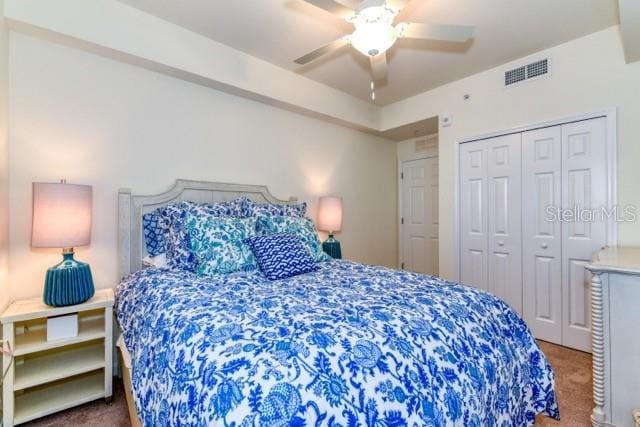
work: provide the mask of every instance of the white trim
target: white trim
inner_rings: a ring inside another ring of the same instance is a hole
[[[617,112],[614,107],[606,112],[607,140],[607,164],[608,192],[607,199],[609,207],[616,206],[618,202],[617,165]],[[610,246],[616,246],[618,243],[618,228],[615,221],[609,220],[607,226],[607,244]]]
[[[454,164],[454,209],[453,213],[454,227],[453,236],[454,240],[453,244],[454,248],[454,271],[452,280],[459,283],[461,278],[460,269],[460,216],[459,212],[460,200],[460,176],[459,178],[460,170],[460,164],[459,160],[460,152],[460,142],[458,142],[455,149]],[[445,259],[440,253],[439,258],[440,260]]]
[[[398,242],[398,250],[397,269],[400,270],[402,269],[402,263],[404,262],[403,235],[403,225],[401,220],[403,212],[402,209],[403,197],[402,176],[403,170],[402,163],[407,160],[397,159],[397,181],[398,193],[397,216]]]
[[[402,205],[403,207],[403,189],[402,184],[403,180],[401,177],[403,170],[403,163],[406,162],[434,158],[439,158],[438,151],[434,152],[420,152],[402,156],[398,156],[397,167],[398,169],[397,174],[398,196],[397,214],[398,238],[398,255],[397,268],[402,270],[402,264],[404,261],[404,254],[403,225],[401,221],[403,214]]]
[[[460,276],[460,245],[459,190],[459,175],[460,171],[459,160],[461,144],[486,139],[543,128],[555,126],[602,117],[606,118],[607,128],[607,164],[608,194],[607,201],[609,209],[617,204],[617,109],[614,107],[593,112],[575,115],[553,120],[539,122],[529,125],[520,126],[459,139],[455,144],[454,177],[454,260],[454,280],[459,282]],[[618,244],[618,230],[614,218],[609,218],[607,226],[607,244],[612,247]]]
[[[611,108],[594,112],[565,117],[558,119],[537,122],[532,124],[519,126],[472,136],[460,139],[456,144],[459,144],[496,137],[516,133],[520,133],[532,130],[560,125],[602,117],[607,117],[611,116],[616,117],[616,108]]]

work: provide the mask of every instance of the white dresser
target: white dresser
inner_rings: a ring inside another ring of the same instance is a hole
[[[608,426],[625,427],[640,426],[640,247],[609,247],[599,252],[586,268],[593,273],[591,291],[593,378],[594,409],[592,415],[593,426],[601,427]]]

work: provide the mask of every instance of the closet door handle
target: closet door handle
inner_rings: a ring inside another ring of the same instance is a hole
[[[548,248],[548,244],[546,243],[542,243],[541,246],[542,249],[546,249]]]
[[[504,242],[502,241],[498,241],[498,246],[502,246],[500,247],[504,246]]]

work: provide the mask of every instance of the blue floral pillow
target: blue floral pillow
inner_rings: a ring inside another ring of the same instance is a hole
[[[159,209],[154,210],[156,211],[144,214],[142,220],[146,248],[149,256],[154,257],[165,252],[165,236],[166,230],[161,225],[161,217]]]
[[[314,224],[310,219],[305,217],[279,216],[262,216],[257,219],[256,229],[259,234],[290,233],[296,235],[309,252],[313,260],[317,262],[326,261],[331,259],[323,250]]]
[[[256,218],[248,218],[221,217],[213,215],[201,215],[188,213],[186,222],[190,244],[190,250],[197,260],[197,273],[201,275],[224,274],[239,271],[249,271],[257,268],[256,261],[251,250],[245,241],[256,235]]]
[[[256,203],[246,198],[243,205],[244,217],[283,216],[304,217],[306,213],[307,203],[305,202],[293,204],[279,205],[268,203]]]
[[[187,201],[172,203],[160,209],[160,224],[165,231],[165,250],[169,267],[194,272],[198,270],[198,262],[191,250],[190,238],[186,224],[189,215],[198,216],[205,216],[212,215],[222,217],[222,216],[237,217],[242,216],[242,205],[239,198],[233,201],[210,204],[199,204]]]
[[[261,270],[269,280],[277,280],[315,271],[319,269],[309,252],[295,234],[283,233],[274,234],[254,237],[246,240],[253,253]]]

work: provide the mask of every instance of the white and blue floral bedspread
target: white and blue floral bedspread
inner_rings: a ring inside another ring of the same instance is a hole
[[[157,269],[139,270],[119,284],[116,301],[117,317],[132,357],[133,391],[139,414],[144,426],[465,426],[474,427],[532,425],[538,412],[558,418],[553,371],[522,319],[507,304],[485,292],[422,275],[342,261],[325,262],[319,271],[271,283],[256,271],[207,278],[188,273]]]

